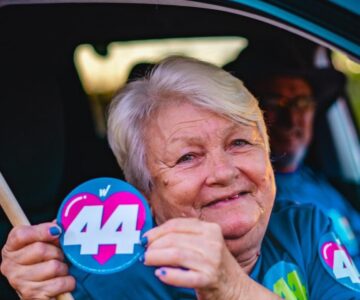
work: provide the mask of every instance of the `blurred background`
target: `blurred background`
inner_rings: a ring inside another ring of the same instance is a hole
[[[105,121],[105,114],[107,106],[116,91],[125,84],[131,71],[136,65],[146,63],[153,64],[170,55],[184,55],[204,60],[215,64],[221,67],[232,61],[247,47],[248,43],[246,38],[231,36],[218,37],[178,38],[155,40],[150,40],[123,42],[113,42],[107,45],[100,45],[96,46],[88,44],[79,45],[76,49],[74,55],[74,59],[75,65],[84,89],[88,96],[90,103],[97,133],[104,138],[106,132]],[[343,54],[336,52],[332,52],[332,62],[335,68],[345,74],[347,78],[346,90],[355,115],[358,127],[360,128],[360,64],[352,60]]]

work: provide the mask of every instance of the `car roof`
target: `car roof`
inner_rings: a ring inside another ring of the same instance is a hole
[[[264,38],[271,31],[270,37],[275,38],[279,35],[276,27],[285,30],[327,47],[339,50],[356,60],[360,62],[360,37],[358,28],[360,28],[360,8],[355,1],[349,1],[346,6],[337,1],[304,1],[300,0],[286,1],[254,1],[236,0],[206,1],[168,0],[154,1],[150,0],[122,1],[79,1],[52,1],[0,0],[0,12],[7,16],[2,22],[10,21],[14,11],[22,17],[36,23],[31,17],[42,12],[49,16],[43,20],[48,22],[45,27],[50,29],[52,24],[56,23],[57,33],[62,30],[75,39],[79,40],[89,38],[94,40],[107,39],[112,35],[118,39],[129,39],[152,38],[175,36],[187,36],[233,34],[251,37]],[[12,26],[2,26],[1,32],[13,34],[18,25],[19,32],[26,32],[22,22],[10,22]],[[112,32],[106,31],[101,32],[100,23],[105,25],[110,23],[113,28]],[[272,29],[263,30],[264,23],[273,25]],[[34,27],[33,34],[40,28]],[[75,26],[80,30],[71,30]],[[6,15],[11,10],[12,14]],[[31,29],[32,23],[29,23]]]

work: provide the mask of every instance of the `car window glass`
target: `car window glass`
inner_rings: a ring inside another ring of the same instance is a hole
[[[97,132],[99,136],[105,136],[105,112],[107,106],[115,92],[127,81],[130,72],[134,66],[140,63],[155,63],[165,57],[171,55],[185,55],[208,61],[217,65],[221,66],[235,59],[239,52],[247,46],[247,39],[240,37],[223,37],[176,38],[169,39],[153,40],[145,40],[125,42],[113,42],[107,45],[97,45],[83,44],[78,46],[74,53],[74,61],[82,84],[89,98],[94,118],[95,126]]]
[[[355,117],[357,127],[360,128],[360,101],[359,103],[360,95],[360,64],[355,62],[349,58],[338,52],[333,53],[333,62],[335,67],[340,71],[344,73],[347,77],[347,87],[346,87],[349,98],[349,101],[354,114],[354,119]]]

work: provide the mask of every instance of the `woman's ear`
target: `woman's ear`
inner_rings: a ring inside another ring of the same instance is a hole
[[[148,186],[148,190],[149,191],[145,192],[142,190],[140,190],[140,191],[147,201],[150,208],[151,214],[154,220],[156,220],[156,213],[152,204],[151,198],[151,194],[153,189],[153,185],[151,181],[149,181]]]
[[[154,212],[151,201],[151,196],[152,188],[153,186],[151,182],[149,182],[148,185],[148,191],[145,192],[144,190],[139,190],[143,196],[144,196],[147,201],[151,211],[151,213],[154,217]]]
[[[151,212],[153,219],[157,220],[156,219],[155,212],[152,206],[149,204]]]
[[[148,188],[150,194],[153,188],[153,184],[150,180],[148,183]]]

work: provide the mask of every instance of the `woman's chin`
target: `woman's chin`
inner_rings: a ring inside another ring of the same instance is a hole
[[[203,208],[201,215],[201,219],[208,222],[212,222],[216,223],[220,225],[225,239],[237,239],[242,237],[252,230],[254,228],[258,226],[262,215],[262,211],[260,207],[256,204],[252,205],[237,205],[226,207],[226,206],[214,208]]]

